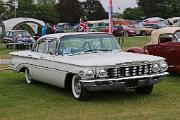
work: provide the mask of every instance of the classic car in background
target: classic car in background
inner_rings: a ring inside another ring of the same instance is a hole
[[[136,35],[136,31],[134,29],[124,25],[119,25],[121,26],[114,26],[113,31],[113,35],[117,37],[122,37],[135,36]],[[109,27],[104,27],[106,28],[103,28],[99,31],[102,32],[109,32]]]
[[[9,42],[17,43],[21,43],[25,42],[30,43],[35,42],[35,39],[32,37],[31,36],[28,31],[24,30],[8,30],[10,31],[6,31],[5,38],[4,37],[5,40],[4,41],[8,43]]]
[[[32,51],[21,51],[9,53],[14,56],[13,57],[11,64],[12,69],[18,72],[25,72],[26,80],[29,84],[35,81],[35,80],[39,81],[64,88],[70,88],[72,92],[75,99],[82,100],[87,99],[91,91],[111,90],[121,88],[128,88],[135,89],[137,93],[149,94],[152,92],[154,84],[158,83],[162,77],[168,74],[166,71],[168,67],[164,59],[164,58],[155,56],[142,54],[123,52],[120,48],[115,37],[108,33],[93,33],[79,32],[77,33],[62,33],[52,34],[46,35],[42,37],[35,43]]]
[[[105,28],[109,26],[109,23],[106,21],[88,21],[89,32],[100,32],[102,28]]]
[[[138,34],[143,36],[147,35],[151,35],[152,31],[165,27],[167,27],[167,25],[163,24],[155,24],[153,23],[149,24],[151,23],[146,24],[148,23],[139,25],[138,32]]]
[[[137,47],[131,48],[127,51],[129,52],[140,53],[144,53],[152,55],[160,56],[166,58],[166,62],[168,63],[169,67],[168,71],[169,70],[171,72],[180,73],[180,27],[167,27],[163,28],[153,31],[151,37],[151,41],[143,48],[135,48]]]

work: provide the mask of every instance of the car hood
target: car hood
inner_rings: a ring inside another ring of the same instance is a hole
[[[70,55],[59,56],[61,55],[57,56],[49,55],[35,52],[27,51],[21,51],[17,52],[12,52],[9,54],[24,57],[32,56],[30,57],[32,58],[37,58],[35,59],[42,57],[47,60],[50,61],[61,62],[59,63],[70,64],[80,66],[111,66],[124,63],[141,62],[143,61],[150,62],[162,60],[164,60],[164,58],[150,55],[136,53],[124,52],[114,51],[108,52],[104,52],[92,53],[69,56]]]
[[[107,52],[95,53],[80,55],[69,56],[57,57],[56,61],[60,61],[64,63],[77,65],[80,66],[105,66],[110,65],[110,66],[124,63],[139,62],[140,60],[140,62],[144,61],[151,62],[155,61],[164,60],[164,58],[150,55],[141,54],[135,53],[123,52],[119,52],[115,51],[117,52]]]

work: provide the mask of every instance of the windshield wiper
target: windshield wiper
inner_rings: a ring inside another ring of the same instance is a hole
[[[98,51],[113,51],[113,49],[108,49],[104,48],[106,49],[98,49]]]
[[[83,51],[86,52],[93,52],[94,53],[95,52],[96,54],[97,50],[95,49],[90,49],[88,50]]]

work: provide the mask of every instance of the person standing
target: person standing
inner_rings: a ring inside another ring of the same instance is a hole
[[[45,25],[43,26],[42,27],[42,35],[41,33],[42,36],[46,35],[46,33],[47,29]]]

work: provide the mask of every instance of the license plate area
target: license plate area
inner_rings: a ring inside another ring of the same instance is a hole
[[[138,80],[127,80],[126,83],[126,87],[133,88],[137,86],[138,86]]]

